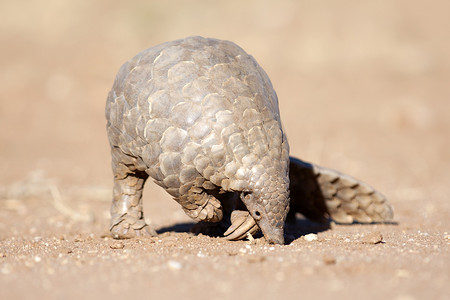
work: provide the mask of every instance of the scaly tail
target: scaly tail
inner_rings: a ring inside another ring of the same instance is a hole
[[[336,223],[349,224],[354,222],[365,223],[392,222],[393,218],[393,210],[383,195],[365,183],[354,178],[331,169],[304,162],[291,156],[290,158],[290,190],[291,206],[288,218],[294,217],[296,212],[302,213],[306,217],[314,221],[325,221],[329,215]]]

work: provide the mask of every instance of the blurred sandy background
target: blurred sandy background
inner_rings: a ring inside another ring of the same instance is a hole
[[[0,91],[0,182],[7,184],[24,177],[28,172],[40,169],[64,183],[109,184],[110,178],[108,150],[103,112],[106,95],[121,64],[142,50],[162,42],[192,35],[221,38],[234,41],[257,59],[271,78],[279,97],[283,121],[290,140],[293,154],[351,172],[360,172],[381,179],[394,168],[402,168],[408,184],[418,184],[426,173],[445,175],[445,170],[426,161],[438,158],[449,161],[449,151],[446,147],[450,124],[450,50],[450,2],[443,1],[381,1],[126,1],[4,1],[0,5],[0,63],[2,67]]]
[[[0,186],[5,188],[32,175],[49,178],[60,187],[81,186],[103,187],[108,192],[112,183],[108,143],[105,131],[104,107],[106,96],[121,65],[141,50],[163,42],[192,35],[232,40],[255,57],[269,75],[278,94],[282,118],[290,143],[292,155],[340,170],[365,180],[382,190],[394,205],[397,221],[410,222],[420,217],[420,225],[427,224],[442,232],[450,230],[448,220],[450,188],[450,2],[445,0],[426,1],[404,0],[359,1],[355,0],[327,1],[262,0],[196,1],[70,1],[66,0],[26,1],[1,0],[0,7]],[[156,224],[164,224],[164,217],[153,213],[152,218]],[[159,207],[158,201],[147,201],[146,206]],[[170,198],[159,191],[157,197]],[[439,278],[449,278],[447,272]]]

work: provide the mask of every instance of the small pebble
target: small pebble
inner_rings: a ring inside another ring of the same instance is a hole
[[[253,244],[256,243],[255,240],[252,235],[248,232],[247,233],[247,238],[249,242]]]
[[[309,234],[308,234],[302,237],[307,241],[310,242],[318,239],[318,238],[317,234],[311,233]]]
[[[65,248],[61,251],[64,253],[69,254],[73,253],[73,250],[69,248]]]
[[[178,270],[182,268],[182,266],[180,262],[173,260],[169,260],[167,264],[168,264],[169,269],[174,270]]]
[[[332,256],[328,254],[325,254],[323,257],[323,262],[327,265],[332,265],[336,264],[336,260],[335,257]]]
[[[119,241],[120,242],[115,242],[110,245],[110,248],[113,249],[123,249],[125,247],[124,243],[123,243]]]
[[[376,231],[364,236],[361,241],[362,241],[363,244],[378,244],[383,242],[383,238],[380,232]]]
[[[78,236],[74,238],[74,242],[84,242],[84,239],[80,236]]]

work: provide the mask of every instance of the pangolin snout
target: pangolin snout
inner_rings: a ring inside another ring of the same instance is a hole
[[[275,244],[284,244],[284,226],[285,214],[279,213],[274,213],[274,211],[268,210],[263,206],[259,205],[258,201],[243,198],[243,201],[250,213],[250,214],[256,222],[263,234],[268,243]],[[280,207],[280,211],[287,212],[284,203],[277,203]]]
[[[279,220],[275,216],[275,220],[273,214],[265,212],[261,212],[261,210],[254,210],[252,215],[262,232],[267,242],[271,244],[284,244],[284,221]]]
[[[268,228],[260,223],[259,227],[260,227],[267,242],[271,244],[278,244],[283,245],[284,243],[284,229],[282,228],[274,228],[269,226]]]

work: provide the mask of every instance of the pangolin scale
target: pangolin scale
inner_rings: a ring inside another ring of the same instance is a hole
[[[290,202],[293,208],[290,213],[300,212],[313,219],[322,220],[328,215],[343,223],[388,221],[392,219],[392,210],[383,196],[367,185],[348,176],[289,157],[289,145],[281,123],[277,96],[267,75],[254,58],[232,42],[200,37],[189,37],[156,46],[143,51],[127,62],[120,69],[108,97],[106,107],[107,131],[111,147],[114,180],[111,231],[115,238],[125,238],[137,235],[156,235],[155,231],[145,223],[143,215],[142,193],[145,182],[150,177],[177,201],[188,216],[197,221],[217,223],[229,227],[224,234],[230,240],[240,239],[260,229],[269,243],[284,244],[284,224],[288,215]]]

